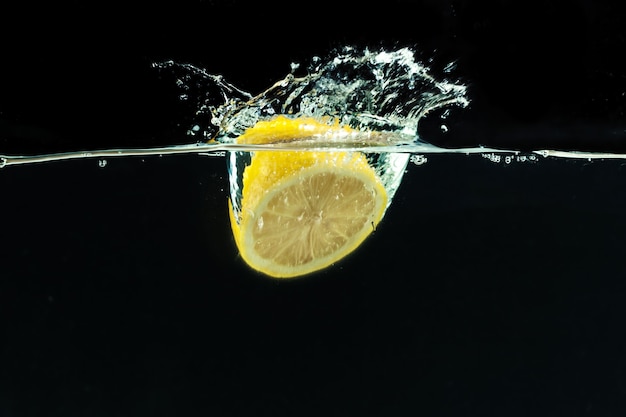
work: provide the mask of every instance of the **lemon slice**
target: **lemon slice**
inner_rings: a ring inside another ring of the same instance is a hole
[[[243,173],[241,209],[238,217],[230,204],[231,225],[236,243],[242,257],[252,268],[273,277],[293,277],[307,274],[325,268],[341,259],[357,248],[374,229],[382,218],[387,205],[387,193],[380,179],[368,163],[366,156],[359,152],[336,151],[328,152],[300,151],[256,151]],[[272,120],[259,122],[238,138],[237,143],[259,144],[319,135],[348,133],[350,129],[321,123],[311,119],[289,119],[283,115]]]

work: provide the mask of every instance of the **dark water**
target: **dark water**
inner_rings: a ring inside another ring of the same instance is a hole
[[[103,168],[96,159],[6,168],[0,171],[1,224],[0,257],[0,416],[18,416],[268,415],[441,416],[619,416],[626,411],[625,265],[624,256],[626,170],[622,162],[548,159],[531,162],[496,163],[479,155],[430,155],[425,165],[411,164],[382,224],[358,251],[335,266],[300,280],[276,281],[251,271],[238,256],[227,219],[228,182],[225,159],[176,154],[168,157],[109,159]],[[623,47],[621,16],[610,5],[587,2],[495,3],[484,7],[458,2],[416,2],[417,13],[404,12],[410,2],[393,2],[375,10],[363,8],[345,25],[325,25],[324,30],[301,31],[294,48],[285,39],[286,28],[272,23],[295,18],[291,8],[254,6],[244,14],[242,3],[186,2],[126,14],[83,5],[42,6],[41,17],[31,15],[22,26],[42,35],[37,40],[5,47],[0,104],[0,154],[184,143],[186,108],[181,108],[177,93],[150,71],[149,64],[160,59],[187,61],[226,75],[248,91],[260,91],[287,72],[289,64],[342,44],[418,44],[426,57],[433,56],[433,71],[457,58],[457,76],[467,80],[471,106],[448,117],[444,134],[436,117],[424,124],[422,134],[439,145],[608,150],[623,151],[624,71],[616,59]],[[224,17],[235,27],[259,35],[233,40],[223,31],[206,31]],[[297,14],[301,27],[317,23],[318,16]],[[375,23],[392,19],[399,23],[389,29]],[[349,5],[336,5],[338,14],[352,10]],[[74,10],[82,19],[61,17]]]
[[[100,169],[94,161],[32,166],[3,172],[1,186],[7,199],[3,211],[2,308],[4,332],[2,398],[7,415],[84,415],[165,415],[165,411],[218,415],[245,415],[265,410],[313,415],[327,412],[369,415],[407,415],[416,409],[446,415],[483,412],[550,415],[564,410],[575,415],[590,408],[602,415],[622,406],[623,301],[626,290],[623,245],[625,200],[618,185],[626,179],[622,164],[546,161],[533,165],[499,166],[477,156],[440,156],[419,167],[411,167],[384,221],[362,248],[334,267],[300,280],[276,281],[250,271],[237,254],[227,221],[224,161],[176,155],[167,159],[117,160]]]

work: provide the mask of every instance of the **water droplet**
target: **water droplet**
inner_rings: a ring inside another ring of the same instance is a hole
[[[107,160],[103,159],[101,159],[98,161],[98,165],[101,169],[102,168],[106,167],[107,163]]]
[[[457,65],[455,61],[449,63],[445,66],[444,71],[446,73],[450,73],[456,69]]]
[[[448,127],[444,124],[443,123],[440,127],[443,133],[444,131],[444,133],[448,132]]]

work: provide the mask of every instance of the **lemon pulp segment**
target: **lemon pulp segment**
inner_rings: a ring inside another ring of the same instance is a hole
[[[365,155],[358,152],[337,151],[329,152],[301,151],[258,151],[253,154],[250,165],[243,171],[241,211],[238,219],[230,206],[231,221],[234,237],[242,257],[252,268],[274,277],[292,277],[306,274],[324,268],[341,259],[358,247],[380,221],[386,208],[387,193],[379,178],[369,164]],[[272,121],[260,122],[239,138],[246,140],[289,140],[315,129],[320,133],[326,133],[330,129],[344,129],[305,119],[308,127],[303,128],[297,124],[298,119],[287,119],[282,116],[276,119],[276,136],[272,135]]]

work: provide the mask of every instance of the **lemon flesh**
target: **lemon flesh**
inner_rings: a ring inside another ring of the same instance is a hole
[[[343,258],[359,246],[382,219],[387,203],[387,192],[364,154],[357,152],[271,151],[258,151],[253,154],[250,164],[243,172],[241,210],[238,217],[230,207],[232,230],[242,258],[254,269],[273,277],[293,277],[307,274],[325,268]],[[324,134],[345,132],[350,129],[331,126],[309,119],[290,119],[280,115],[271,121],[260,122],[240,136],[238,143],[266,143]]]

